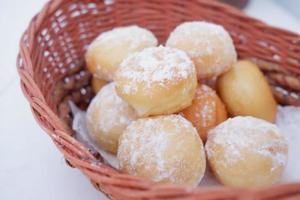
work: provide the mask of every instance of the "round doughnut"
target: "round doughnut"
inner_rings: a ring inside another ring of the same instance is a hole
[[[148,48],[131,55],[121,63],[121,66],[118,70],[115,75],[116,90],[119,96],[131,105],[135,109],[139,116],[144,116],[166,114],[170,114],[181,110],[191,104],[197,85],[197,79],[194,65],[188,56],[183,51],[171,48],[161,46],[159,47]]]
[[[228,112],[231,116],[236,116],[240,115],[245,116],[251,116],[263,119],[271,122],[275,121],[277,110],[277,104],[273,96],[272,91],[268,83],[263,74],[260,70],[258,66],[251,62],[244,60],[236,62],[229,71],[223,74],[218,78],[217,82],[217,86],[219,94],[227,108]]]
[[[209,131],[208,138],[205,147],[209,163],[213,172],[220,181],[225,185],[239,187],[250,187],[267,186],[277,182],[281,176],[287,162],[288,145],[285,139],[280,133],[277,127],[273,124],[263,120],[249,116],[243,117],[240,116],[229,119]]]
[[[207,139],[207,133],[209,129],[214,127],[227,119],[227,112],[223,103],[218,96],[214,90],[204,84],[199,86],[196,90],[195,96],[193,100],[192,105],[186,108],[181,112],[183,116],[187,119],[196,127],[199,134],[203,142],[205,143]]]
[[[93,75],[91,82],[92,88],[95,94],[97,94],[103,86],[107,84],[107,81],[105,80],[100,79],[94,76]]]
[[[157,45],[157,40],[153,33],[146,29],[136,26],[129,26],[123,27],[115,28],[109,31],[101,33],[90,45],[86,53],[85,57],[88,70],[99,78],[104,80],[111,81],[113,78],[115,72],[119,66],[120,63],[129,55],[134,52],[139,51],[147,47],[152,47]]]
[[[90,135],[100,147],[109,152],[114,154],[117,152],[118,144],[119,137],[127,126],[134,120],[138,118],[134,110],[116,94],[115,87],[114,83],[109,83],[103,87],[93,99],[89,106],[87,110],[87,127]]]
[[[179,115],[167,115],[155,117],[139,119],[133,122],[126,128],[119,141],[119,147],[117,156],[119,161],[121,170],[128,174],[148,179],[162,183],[169,183],[193,186],[197,185],[203,177],[206,165],[206,161],[203,144],[197,133],[196,129],[192,125],[191,123]]]
[[[197,71],[198,79],[209,78],[215,76],[217,76],[230,69],[230,67],[237,61],[237,56],[233,42],[230,36],[226,30],[222,26],[211,23],[199,21],[193,22],[187,22],[183,23],[176,27],[167,40],[166,45],[167,46],[180,49],[186,52],[194,62]]]

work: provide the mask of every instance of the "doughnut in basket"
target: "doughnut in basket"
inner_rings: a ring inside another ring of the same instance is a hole
[[[36,120],[52,139],[69,164],[83,172],[97,189],[113,199],[197,199],[210,200],[227,199],[231,200],[254,199],[300,199],[300,180],[297,168],[297,122],[299,118],[295,106],[300,106],[300,77],[299,35],[273,27],[247,16],[240,11],[217,1],[196,0],[190,1],[171,0],[167,1],[153,0],[149,1],[129,0],[103,1],[87,0],[79,1],[51,0],[32,20],[21,40],[17,64],[22,89],[29,102]],[[80,125],[86,129],[76,129],[75,122],[79,115],[69,106],[71,102],[81,109]],[[89,141],[80,141],[80,134],[85,134],[97,144],[97,148],[89,147]],[[211,178],[219,183],[218,188],[207,185],[208,171],[212,172]],[[112,153],[111,157],[118,161],[119,166],[112,166],[104,153]],[[202,83],[216,83],[216,87],[209,88]]]
[[[122,61],[125,58],[130,54],[137,51],[141,50],[147,47],[152,47],[157,45],[157,39],[152,33],[147,30],[137,26],[130,26],[128,27],[119,27],[101,34],[93,41],[89,47],[85,56],[88,69],[95,74],[98,78],[106,80],[111,81],[113,77],[115,72]]]
[[[119,96],[125,100],[130,105],[134,108],[139,116],[145,116],[165,114],[171,114],[177,112],[190,105],[196,90],[197,84],[197,79],[195,67],[192,61],[183,51],[177,49],[160,46],[145,49],[139,52],[133,54],[126,58],[121,64],[119,69],[116,73],[114,79],[116,86],[116,90]]]

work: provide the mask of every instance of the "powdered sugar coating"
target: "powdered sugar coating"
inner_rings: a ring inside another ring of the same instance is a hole
[[[222,183],[229,186],[242,187],[251,187],[268,186],[273,184],[280,180],[287,162],[288,147],[287,142],[284,137],[280,134],[279,130],[274,124],[260,119],[248,116],[242,117],[240,116],[229,119],[216,127],[216,128],[210,130],[209,133],[207,142],[205,146],[207,157],[213,172]]]
[[[185,119],[178,115],[170,115],[153,118],[140,119],[134,122],[128,127],[120,138],[118,156],[120,163],[120,168],[132,175],[148,178],[158,182],[165,182],[183,184],[189,184],[196,185],[203,176],[205,167],[205,160],[202,143],[195,128]],[[190,162],[185,156],[190,154],[193,154],[197,162],[196,165],[190,164],[194,167],[189,166]],[[191,148],[197,151],[185,152],[188,147],[184,146],[188,144],[197,148]],[[180,176],[185,174],[185,177]]]
[[[104,86],[93,99],[87,111],[87,124],[91,134],[95,138],[101,141],[105,139],[107,144],[111,143],[113,145],[118,142],[118,137],[122,132],[131,122],[137,118],[135,111],[124,101],[116,94],[115,88],[115,84],[113,82]]]
[[[125,43],[129,45],[130,49],[137,49],[142,43],[146,46],[156,46],[158,42],[156,38],[153,34],[152,32],[148,31],[148,30],[135,25],[131,25],[133,26],[122,27],[118,27],[113,29],[109,31],[104,32],[97,37],[94,41],[89,47],[89,51],[90,50],[98,46],[99,43],[109,43],[114,46],[117,46],[118,44]]]
[[[200,112],[195,112],[196,117],[199,117],[196,115],[200,115],[202,120],[201,122],[203,127],[205,127],[209,126],[215,117],[216,107],[217,106],[215,101],[212,101],[207,98],[211,96],[213,97],[217,95],[216,94],[215,91],[211,89],[207,86],[203,84],[203,85],[200,86],[200,89],[196,90],[196,95],[199,100],[204,101],[203,104],[203,106],[201,110],[198,111]]]
[[[191,21],[193,22],[187,22],[183,23],[175,28],[171,33],[166,43],[171,46],[174,45],[179,42],[185,42],[186,37],[187,38],[193,38],[193,43],[194,41],[195,46],[201,46],[204,44],[205,48],[200,51],[194,50],[192,50],[187,53],[193,57],[198,56],[209,55],[213,54],[214,48],[211,42],[210,37],[211,39],[211,34],[221,40],[225,42],[224,38],[228,37],[228,34],[225,29],[221,26],[216,24],[210,23],[204,21],[200,22],[196,21]],[[200,33],[198,34],[202,37],[195,37],[194,33]]]
[[[112,81],[116,70],[119,68],[121,62],[129,55],[135,52],[141,51],[144,48],[156,46],[159,43],[153,33],[146,29],[136,26],[126,26],[124,27],[119,27],[102,33],[90,44],[88,48],[85,56],[88,69],[96,76],[100,79],[103,79],[108,81]]]
[[[213,100],[212,102],[206,101],[206,103],[205,101],[202,109],[199,114],[201,115],[201,119],[203,119],[202,121],[202,125],[203,127],[207,127],[212,120],[213,120],[215,116],[214,115],[216,108],[216,104]],[[196,116],[198,114],[197,112]]]
[[[121,63],[120,67],[117,73],[117,79],[121,78],[130,80],[128,84],[122,89],[125,94],[136,92],[136,88],[137,84],[142,83],[146,85],[146,89],[151,88],[153,84],[158,84],[163,87],[165,86],[167,81],[173,81],[185,79],[195,74],[195,68],[193,63],[187,55],[183,51],[166,47],[161,46],[157,47],[151,47],[145,49],[140,52],[135,53],[131,55]]]
[[[183,23],[176,27],[171,33],[166,43],[166,46],[173,47],[183,50],[189,55],[194,62],[196,66],[197,70],[199,76],[203,78],[207,77],[216,76],[220,74],[229,69],[234,62],[236,62],[237,57],[235,49],[231,38],[227,31],[221,26],[216,24],[210,23],[203,21],[192,21]]]
[[[280,150],[287,148],[287,143],[284,137],[280,133],[279,129],[273,124],[267,122],[263,120],[248,116],[246,117],[239,117],[231,118],[219,125],[215,128],[209,131],[208,138],[209,142],[205,145],[206,152],[209,159],[215,156],[215,152],[211,145],[214,144],[220,145],[224,150],[224,159],[216,162],[222,162],[221,164],[229,167],[242,160],[248,159],[243,156],[245,151],[249,151],[254,154],[258,154],[266,157],[272,159],[273,165],[272,170],[286,165],[287,159],[286,152]],[[279,151],[272,150],[274,149],[279,149]]]

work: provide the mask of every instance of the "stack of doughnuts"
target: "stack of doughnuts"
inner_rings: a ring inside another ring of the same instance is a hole
[[[85,57],[88,70],[93,74],[92,87],[96,94],[89,106],[87,112],[87,125],[90,137],[103,149],[117,156],[121,170],[125,173],[159,182],[194,186],[198,185],[204,174],[207,166],[206,161],[218,180],[225,185],[241,187],[252,187],[264,185],[269,185],[278,181],[287,161],[287,142],[273,123],[276,113],[276,103],[272,95],[269,85],[256,65],[247,61],[237,61],[237,54],[232,40],[228,32],[221,25],[199,21],[183,23],[176,27],[167,40],[165,46],[159,45],[155,36],[149,30],[136,26],[120,27],[100,34],[90,45],[86,53]],[[205,82],[213,82],[216,87],[210,88]]]

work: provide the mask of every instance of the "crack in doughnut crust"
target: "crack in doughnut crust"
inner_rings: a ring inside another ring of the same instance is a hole
[[[129,55],[135,52],[137,52],[145,48],[157,46],[158,42],[156,38],[153,33],[146,29],[136,26],[128,26],[126,27],[119,27],[102,33],[93,41],[89,47],[85,56],[88,69],[96,76],[100,79],[103,79],[108,81],[112,80],[115,72],[118,68],[121,62]]]
[[[139,119],[131,123],[126,129],[120,138],[119,143],[119,147],[117,156],[120,163],[121,170],[129,174],[153,180],[157,182],[163,183],[184,184],[182,185],[196,186],[203,177],[206,165],[206,161],[203,144],[196,130],[189,121],[179,115],[167,115],[155,117]]]
[[[229,70],[232,65],[236,62],[237,58],[237,54],[232,40],[230,36],[226,30],[222,26],[215,24],[206,22],[198,21],[194,21],[192,22],[187,22],[183,23],[176,27],[170,35],[166,43],[166,47],[167,46],[180,49],[186,52],[190,57],[193,61],[196,67],[197,73],[199,79],[208,78],[219,75]]]
[[[166,114],[177,112],[190,105],[194,96],[197,85],[197,79],[194,65],[188,56],[183,51],[167,47],[159,46],[160,47],[147,48],[140,52],[135,53],[131,55],[121,63],[121,66],[117,72],[114,79],[116,84],[116,88],[118,95],[130,104],[137,112],[139,116],[144,116]]]

